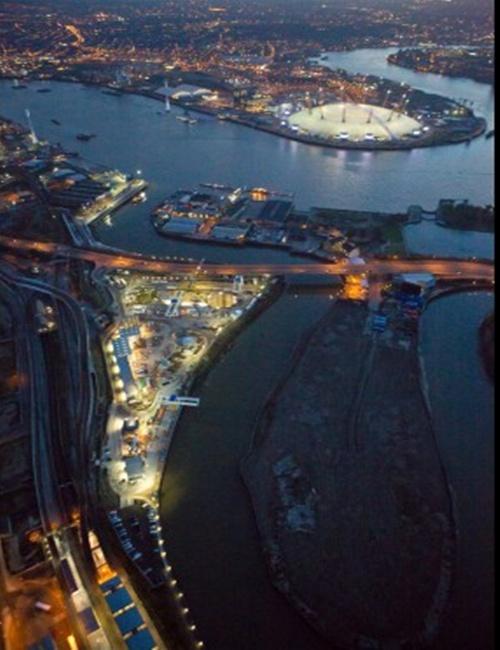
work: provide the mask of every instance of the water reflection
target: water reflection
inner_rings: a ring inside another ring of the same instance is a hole
[[[35,93],[36,83],[21,93],[16,93],[6,81],[0,83],[1,113],[22,122],[26,105],[31,108],[36,127],[41,137],[60,142],[70,151],[78,151],[87,158],[131,173],[140,168],[151,184],[149,191],[153,205],[159,203],[165,195],[181,187],[189,187],[199,182],[218,182],[236,185],[261,185],[294,192],[299,209],[315,205],[382,211],[400,211],[425,199],[426,207],[434,207],[441,197],[467,198],[476,203],[492,202],[492,164],[493,140],[476,139],[469,147],[457,145],[401,152],[376,152],[366,167],[359,165],[360,152],[347,152],[306,145],[219,120],[206,120],[189,129],[175,119],[176,111],[168,115],[156,115],[159,104],[147,98],[133,96],[111,97],[94,88],[81,88],[72,84],[51,84],[52,92],[47,94]],[[98,136],[88,144],[75,140],[76,133],[83,131],[95,132]],[[471,92],[461,92],[461,96],[477,96],[477,86],[484,95],[484,86],[465,81]],[[143,223],[149,216],[149,206],[144,206],[133,214]],[[116,228],[134,229],[134,225],[125,216],[116,222]],[[51,124],[52,117],[62,122],[61,128]],[[375,57],[372,51],[368,59],[372,65]],[[335,173],[335,192],[330,183]]]

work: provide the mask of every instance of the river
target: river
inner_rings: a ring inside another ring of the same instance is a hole
[[[474,257],[490,260],[494,260],[494,235],[488,232],[464,231],[443,227],[432,221],[425,220],[417,224],[410,224],[404,227],[403,231],[406,249],[409,253],[423,253],[438,256],[448,254],[458,258],[467,258]]]
[[[179,187],[191,187],[200,182],[214,182],[235,185],[256,185],[294,193],[297,207],[324,206],[392,212],[405,211],[410,204],[421,204],[426,209],[434,209],[440,198],[466,198],[475,203],[493,203],[493,139],[478,138],[471,143],[395,152],[350,152],[306,145],[202,115],[197,125],[187,125],[175,119],[176,109],[166,115],[161,103],[141,96],[109,96],[97,88],[68,83],[42,84],[51,89],[50,93],[36,93],[41,84],[33,81],[26,90],[13,90],[10,80],[0,81],[0,114],[25,123],[24,109],[29,108],[38,136],[63,144],[68,151],[79,151],[86,159],[134,174],[139,170],[150,183],[148,202],[123,209],[113,217],[112,228],[100,222],[95,229],[103,241],[125,248],[159,254],[173,254],[182,249],[183,255],[214,260],[242,258],[249,260],[263,256],[260,250],[237,251],[176,242],[158,238],[150,222],[150,209]],[[352,71],[382,72],[393,79],[414,82],[423,89],[471,99],[491,124],[493,116],[493,94],[490,86],[465,80],[418,74],[385,64],[386,49],[329,54],[331,65],[345,67]],[[88,143],[74,139],[78,132],[95,133],[97,137]],[[267,252],[266,256],[281,257],[283,253]],[[52,118],[61,122],[61,126],[54,124]]]
[[[432,302],[423,317],[422,347],[429,388],[432,413],[438,444],[455,497],[458,523],[458,570],[451,601],[452,607],[449,622],[445,625],[439,647],[445,650],[488,650],[493,647],[494,551],[494,391],[485,374],[478,352],[478,328],[484,318],[493,308],[493,295],[485,292],[455,294]]]
[[[162,515],[166,532],[168,554],[183,590],[202,639],[210,650],[326,650],[331,647],[320,639],[273,588],[268,576],[248,495],[239,474],[239,461],[248,450],[256,418],[271,389],[279,379],[284,367],[301,335],[320,318],[331,304],[328,296],[288,295],[283,296],[240,335],[232,348],[211,372],[200,393],[201,403],[198,409],[185,410],[176,432],[170,452],[161,492]]]
[[[269,583],[247,495],[238,474],[238,464],[249,443],[255,418],[271,386],[276,382],[300,334],[317,321],[330,304],[327,296],[299,296],[284,296],[241,335],[226,356],[215,367],[199,393],[202,407],[185,413],[179,425],[169,458],[161,493],[162,513],[167,530],[168,551],[200,632],[208,647],[219,650],[274,650],[279,647],[294,650],[317,650],[326,647],[322,640],[311,633]],[[493,391],[484,374],[477,351],[477,328],[494,304],[490,293],[459,293],[433,302],[423,317],[423,349],[438,442],[456,500],[459,535],[459,560],[450,616],[437,646],[442,650],[490,650],[491,645],[493,587]]]
[[[113,218],[111,227],[101,223],[96,226],[97,235],[108,244],[142,252],[231,261],[239,260],[285,259],[286,253],[256,249],[238,250],[225,247],[207,247],[159,238],[150,224],[149,212],[167,193],[202,182],[254,185],[295,192],[298,207],[315,205],[394,212],[415,203],[432,210],[440,198],[466,198],[475,203],[493,203],[493,140],[477,139],[473,143],[401,152],[349,152],[308,146],[230,123],[203,117],[191,128],[163,112],[161,103],[139,96],[109,97],[96,88],[66,83],[51,83],[51,93],[35,93],[42,84],[33,82],[27,90],[14,91],[8,81],[0,81],[0,114],[24,122],[24,108],[30,108],[37,134],[99,163],[134,174],[139,170],[150,183],[149,202],[120,210]],[[302,333],[321,317],[330,302],[327,296],[286,295],[249,327],[210,374],[200,392],[201,406],[184,414],[174,439],[162,488],[162,516],[166,527],[168,554],[206,646],[214,650],[322,650],[326,646],[271,586],[262,557],[250,505],[238,475],[238,461],[249,445],[254,419]],[[488,650],[488,645],[465,646],[455,642],[490,625],[488,606],[490,592],[491,450],[491,387],[483,380],[476,356],[475,328],[486,309],[484,294],[460,295],[434,302],[424,319],[424,351],[440,443],[457,497],[461,530],[460,565],[451,628],[463,631],[463,636],[446,628],[443,650],[474,647]],[[360,51],[330,54],[330,64],[356,72],[370,72],[413,84],[425,90],[474,100],[477,110],[491,122],[494,108],[491,87],[470,81],[420,74],[385,64],[386,51]],[[442,228],[438,254],[483,254],[474,247],[464,249],[469,233],[454,232],[452,242]],[[75,139],[76,132],[92,132],[98,136],[86,144]]]

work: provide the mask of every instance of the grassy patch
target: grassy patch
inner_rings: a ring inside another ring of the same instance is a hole
[[[405,244],[403,236],[402,224],[392,222],[388,222],[381,226],[382,236],[386,243],[385,251],[389,254],[401,254],[405,253]]]

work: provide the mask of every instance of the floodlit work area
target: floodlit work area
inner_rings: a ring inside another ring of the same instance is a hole
[[[107,370],[113,393],[101,455],[96,462],[102,483],[106,485],[106,510],[117,542],[138,571],[151,587],[159,588],[164,585],[171,591],[195,648],[204,645],[195,635],[196,627],[188,617],[189,613],[167,555],[164,536],[158,512],[158,494],[164,466],[178,418],[183,408],[196,408],[201,400],[190,392],[195,377],[206,368],[222,349],[222,344],[236,332],[231,326],[243,321],[246,315],[275,285],[267,276],[248,280],[240,276],[228,278],[211,278],[202,270],[193,276],[150,276],[122,271],[105,276],[114,298],[115,322],[103,334],[102,340]],[[152,630],[138,628],[147,645],[141,647],[153,647]],[[142,625],[141,618],[129,606],[133,622]],[[116,620],[126,618],[120,612],[112,612]],[[119,599],[112,590],[109,599]],[[120,596],[126,594],[117,587]]]
[[[422,133],[422,128],[418,121],[401,112],[380,106],[364,104],[338,103],[303,109],[288,118],[287,123],[292,129],[302,133],[318,136],[324,138],[351,141],[374,141],[395,140],[410,137],[419,137]]]
[[[212,344],[252,307],[269,285],[267,278],[257,278],[247,281],[242,277],[217,279],[201,275],[195,278],[154,277],[137,274],[114,274],[108,281],[121,315],[106,333],[103,341],[108,372],[114,397],[107,428],[107,436],[100,461],[106,472],[111,489],[119,496],[121,506],[126,506],[138,498],[148,499],[155,494],[160,482],[162,469],[179,413],[183,407],[196,407],[200,399],[188,393],[196,371]]]

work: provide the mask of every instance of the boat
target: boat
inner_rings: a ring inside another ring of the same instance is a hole
[[[214,183],[205,182],[203,183],[199,183],[200,187],[203,187],[216,190],[224,190],[234,192],[235,188],[227,185]],[[185,192],[188,193],[188,191]]]
[[[62,124],[56,119],[52,118],[51,121],[54,124],[59,126]]]
[[[36,91],[36,92],[41,93],[48,93],[52,91],[52,89],[50,88],[38,88]]]
[[[88,141],[97,136],[94,135],[96,134],[90,134],[80,133],[76,135],[76,139],[80,140],[81,141]]]
[[[106,89],[101,91],[103,92],[101,93],[106,94],[112,96],[122,96],[122,92],[118,90],[108,89]]]
[[[227,116],[225,114],[221,113],[217,114],[217,119],[223,121],[227,119]]]
[[[492,129],[485,134],[485,138],[488,139],[489,139],[494,136],[495,132],[494,133],[494,129]]]
[[[145,191],[143,191],[141,192],[132,198],[132,203],[141,203],[147,201],[147,196]]]
[[[24,84],[19,83],[19,81],[18,79],[14,79],[14,84],[13,82],[12,88],[17,90],[26,88],[28,87]]]
[[[189,124],[195,124],[199,121],[197,119],[192,117],[188,110],[185,110],[183,115],[181,116],[177,116],[176,119],[182,122]]]

